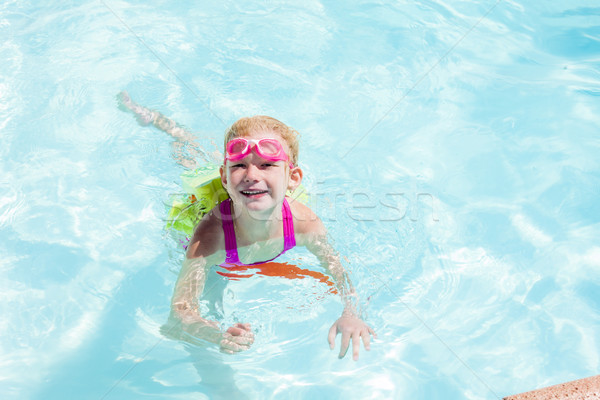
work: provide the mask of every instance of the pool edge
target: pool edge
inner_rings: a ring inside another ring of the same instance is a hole
[[[581,379],[560,384],[511,396],[504,397],[503,400],[547,400],[545,399],[561,400],[565,399],[572,400],[593,400],[600,399],[600,375],[590,377]]]

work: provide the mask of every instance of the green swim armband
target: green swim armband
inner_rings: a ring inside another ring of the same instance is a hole
[[[201,219],[206,214],[222,201],[229,197],[222,185],[218,165],[211,164],[199,168],[195,170],[188,170],[181,174],[183,193],[177,194],[171,196],[171,207],[167,215],[167,230],[174,229],[187,235],[191,236],[196,225]]]
[[[170,201],[171,206],[167,214],[167,218],[166,229],[179,231],[189,237],[191,236],[195,227],[205,214],[209,213],[216,205],[230,197],[222,185],[219,169],[219,165],[210,164],[194,170],[188,170],[181,174],[183,193],[172,195]],[[308,204],[309,196],[303,186],[301,186],[292,193],[288,192],[287,196],[304,204]]]

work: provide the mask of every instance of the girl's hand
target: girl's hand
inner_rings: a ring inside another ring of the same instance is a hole
[[[248,350],[254,341],[254,335],[249,324],[244,324],[238,323],[228,329],[223,335],[223,338],[220,343],[221,351],[230,354],[243,351]]]
[[[329,331],[328,339],[331,350],[335,348],[335,340],[338,333],[342,334],[339,358],[343,358],[345,355],[348,349],[350,341],[352,338],[353,358],[355,361],[359,358],[360,338],[362,337],[365,349],[370,351],[370,335],[377,337],[374,331],[359,318],[352,315],[342,315],[332,326]]]

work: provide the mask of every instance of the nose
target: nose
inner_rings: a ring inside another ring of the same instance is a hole
[[[253,163],[249,163],[249,164],[246,170],[245,180],[248,181],[254,181],[258,180],[260,172],[259,168]]]

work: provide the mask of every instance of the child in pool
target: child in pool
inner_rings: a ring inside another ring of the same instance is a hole
[[[361,339],[368,351],[370,347],[370,335],[375,335],[374,331],[362,321],[352,302],[354,291],[337,254],[328,242],[325,226],[311,209],[297,201],[288,201],[285,191],[297,189],[304,175],[298,164],[298,133],[274,118],[262,116],[239,119],[225,133],[225,158],[220,170],[222,184],[230,197],[203,217],[196,227],[187,249],[186,258],[175,285],[169,327],[170,335],[193,342],[195,337],[221,345],[221,351],[232,353],[246,350],[253,344],[254,336],[250,325],[239,323],[222,332],[216,321],[205,320],[198,310],[198,300],[203,290],[208,270],[215,265],[245,265],[270,261],[294,246],[303,246],[316,255],[333,278],[344,305],[342,315],[331,327],[328,336],[330,348],[334,349],[337,333],[342,334],[339,358],[344,357],[352,340],[353,359],[358,360]],[[191,134],[168,118],[135,104],[124,91],[120,99],[123,106],[134,112],[141,123],[152,124],[177,139],[179,143],[175,156],[182,165],[193,168],[196,164],[193,156],[199,152]]]

